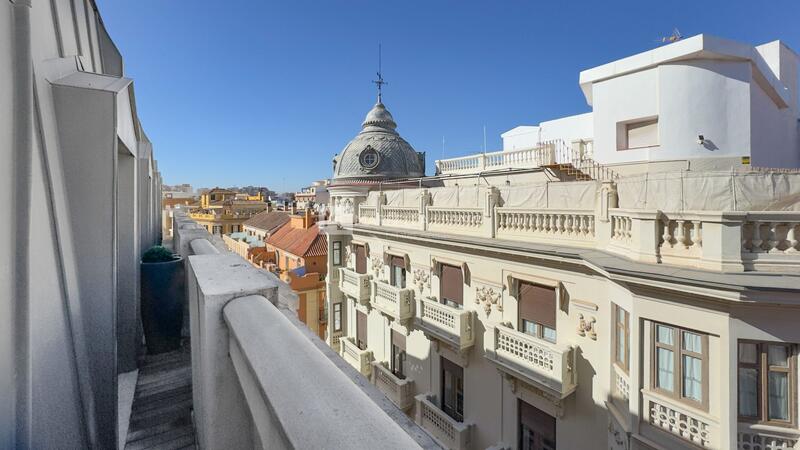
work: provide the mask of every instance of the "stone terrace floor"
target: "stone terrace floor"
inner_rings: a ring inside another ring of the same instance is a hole
[[[192,419],[192,382],[190,352],[188,340],[180,350],[167,353],[146,356],[140,367],[135,391],[125,449],[129,450],[152,449],[196,449],[195,434]]]

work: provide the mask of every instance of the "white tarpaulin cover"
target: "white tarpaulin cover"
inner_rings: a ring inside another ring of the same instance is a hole
[[[577,209],[590,210],[594,209],[596,193],[598,187],[596,181],[588,181],[584,182],[544,182],[520,185],[504,186],[499,188],[503,206],[517,208],[542,209],[546,208],[555,209]]]
[[[670,211],[697,211],[701,210],[724,211],[800,211],[800,174],[775,173],[683,172],[650,173],[618,180],[619,207],[625,209],[640,209]]]
[[[439,207],[479,208],[484,206],[486,195],[486,188],[481,186],[458,186],[438,187],[429,189],[432,201],[432,206]]]

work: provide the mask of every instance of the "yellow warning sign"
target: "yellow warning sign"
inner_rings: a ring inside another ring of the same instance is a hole
[[[741,163],[744,165],[749,165],[751,162],[751,158],[748,156],[743,156],[741,159]]]

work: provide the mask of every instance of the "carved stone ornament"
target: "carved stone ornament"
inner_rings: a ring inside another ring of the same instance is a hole
[[[347,245],[349,246],[345,246],[345,256],[346,266],[348,267],[352,267],[354,257],[354,253],[352,250],[351,246]]]
[[[379,255],[373,255],[370,259],[371,264],[371,268],[376,278],[379,278],[384,265],[383,262],[383,258]]]
[[[478,304],[483,304],[483,308],[487,316],[490,314],[493,304],[498,311],[502,311],[501,294],[498,290],[488,286],[476,286],[475,303]]]
[[[593,316],[587,319],[583,314],[578,314],[579,322],[577,330],[578,335],[582,337],[588,335],[593,340],[597,340],[597,334],[595,328],[596,320],[597,319]]]
[[[430,289],[430,271],[425,269],[415,269],[413,273],[413,282],[420,294],[422,294],[423,288],[427,288]]]

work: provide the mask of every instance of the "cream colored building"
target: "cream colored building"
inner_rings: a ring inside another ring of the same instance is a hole
[[[749,77],[735,77],[757,101],[737,103],[713,90],[693,100],[660,99],[669,106],[655,122],[647,108],[619,105],[615,96],[594,94],[591,132],[564,130],[563,139],[540,140],[501,152],[437,161],[437,176],[425,177],[424,158],[397,134],[395,122],[380,100],[367,116],[357,137],[336,157],[330,190],[332,221],[320,225],[328,234],[328,343],[447,449],[505,448],[542,449],[798,449],[798,345],[800,341],[800,172],[751,168],[742,157],[790,168],[800,152],[794,129],[779,142],[753,131],[760,127],[797,125],[796,55],[780,43],[757,47],[701,36],[581,73],[582,85],[613,82],[615,93],[640,82],[640,73],[688,67],[674,82],[696,87],[712,78],[720,82],[744,63]],[[675,125],[675,110],[688,111],[697,104],[724,113],[708,123],[708,127],[733,134],[698,141],[697,130]],[[717,121],[738,120],[736,116],[752,121],[752,135],[737,134]],[[645,152],[606,137],[615,133],[628,143],[644,138]],[[722,158],[710,158],[706,145],[712,139],[723,151]],[[737,153],[735,139],[747,139],[748,146]],[[755,109],[775,110],[767,119]],[[641,118],[645,127],[627,127]]]

